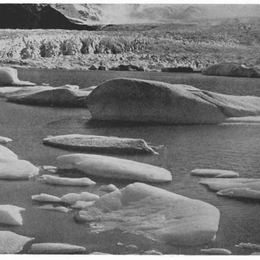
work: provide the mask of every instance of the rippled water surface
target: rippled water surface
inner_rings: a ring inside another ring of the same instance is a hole
[[[209,191],[198,183],[199,178],[190,176],[190,171],[195,168],[220,168],[238,171],[242,177],[251,177],[258,178],[260,174],[260,125],[176,126],[141,126],[97,125],[89,124],[90,113],[85,109],[75,109],[26,106],[9,103],[0,100],[0,133],[15,140],[7,146],[22,158],[30,161],[37,165],[55,165],[55,158],[68,152],[42,145],[42,139],[48,135],[69,134],[74,133],[143,138],[154,145],[162,145],[159,156],[127,156],[126,158],[161,166],[170,170],[173,175],[173,182],[169,184],[157,185],[163,188],[191,198],[199,199],[210,203],[217,207],[221,213],[220,225],[216,241],[210,244],[211,247],[224,247],[237,254],[248,254],[246,250],[235,248],[235,244],[242,242],[260,243],[260,223],[259,218],[260,204],[219,197],[214,193]],[[12,182],[0,181],[0,204],[12,204],[26,208],[24,215],[24,225],[20,227],[1,227],[24,235],[36,237],[36,242],[63,242],[81,245],[86,247],[88,252],[97,251],[112,253],[139,253],[151,249],[157,249],[164,253],[179,254],[196,254],[200,252],[200,247],[177,248],[116,230],[97,234],[90,232],[90,228],[86,225],[78,224],[73,220],[73,212],[68,214],[41,210],[31,200],[31,195],[43,192],[59,196],[71,192],[79,192],[85,190],[94,191],[101,184],[110,184],[110,180],[100,180],[95,188],[60,187],[46,185],[35,181]],[[183,83],[218,92],[241,95],[255,95],[260,96],[260,79],[217,77],[209,77],[198,74],[121,72],[100,72],[66,71],[20,70],[20,78],[40,83],[49,83],[56,86],[64,84],[75,84],[85,87],[98,84],[107,79],[117,77],[131,77],[158,80],[173,83]],[[116,244],[119,242],[138,245],[138,249],[130,248]],[[112,182],[121,188],[128,182]]]

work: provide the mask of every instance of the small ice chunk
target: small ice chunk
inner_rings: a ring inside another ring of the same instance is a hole
[[[41,167],[44,172],[46,172],[54,174],[58,171],[58,168],[54,166],[45,165]]]
[[[63,243],[36,243],[32,245],[29,251],[29,253],[34,254],[71,254],[82,253],[86,251],[85,247],[74,245]]]
[[[13,140],[7,137],[0,136],[0,144],[5,144],[9,142],[13,141]]]
[[[34,238],[23,236],[22,236],[10,231],[0,231],[0,254],[14,254],[19,252],[22,251],[23,248],[28,242],[33,240]]]
[[[3,224],[10,225],[19,226],[23,225],[23,220],[20,212],[26,210],[23,208],[12,205],[0,205],[0,223]]]
[[[231,255],[232,253],[231,251],[224,248],[209,248],[207,249],[201,249],[201,251],[203,254],[214,255]]]
[[[111,255],[108,253],[100,252],[96,251],[93,252],[89,254],[92,255]]]
[[[114,184],[110,184],[108,185],[103,185],[99,187],[100,192],[101,191],[108,192],[112,192],[116,190],[118,190],[118,189]]]
[[[156,250],[152,249],[153,250],[148,250],[143,253],[146,255],[162,255],[162,253]]]
[[[55,211],[61,212],[63,213],[67,213],[71,210],[65,207],[61,206],[54,207],[56,206],[50,205],[49,204],[47,205],[39,206],[38,208],[46,210]]]
[[[231,189],[226,189],[218,191],[217,194],[217,195],[222,196],[234,198],[244,198],[249,199],[260,200],[260,190],[253,190],[249,188],[229,188]]]
[[[95,182],[88,178],[87,177],[83,178],[65,178],[56,176],[48,175],[42,175],[42,179],[48,184],[58,185],[71,186],[88,186],[96,184]]]
[[[133,244],[128,244],[130,245],[126,245],[125,247],[131,249],[138,249],[138,247],[137,246]]]
[[[65,203],[70,204],[70,205],[76,203],[78,201],[95,201],[100,198],[99,197],[99,196],[95,194],[87,192],[84,192],[80,193],[70,193],[65,195],[61,197],[61,201]]]
[[[191,175],[197,176],[208,177],[225,178],[234,178],[239,176],[240,175],[236,172],[230,170],[214,169],[195,169],[191,171]]]
[[[76,201],[71,207],[71,208],[78,209],[83,209],[93,205],[95,202],[96,201]]]
[[[32,200],[40,202],[61,202],[61,199],[60,198],[56,196],[43,193],[36,195],[32,195]]]
[[[255,251],[260,250],[260,244],[246,243],[238,243],[240,244],[236,245],[236,247],[246,249],[257,250]]]

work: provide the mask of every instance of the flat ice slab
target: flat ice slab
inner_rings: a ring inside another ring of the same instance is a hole
[[[191,171],[191,175],[204,177],[208,177],[225,178],[231,178],[238,177],[239,175],[238,173],[230,170],[214,169],[195,169]]]
[[[72,134],[68,135],[51,136],[43,139],[43,143],[47,145],[68,150],[98,153],[113,153],[117,154],[124,153],[128,154],[133,153],[137,153],[158,154],[142,139],[126,138],[122,138],[110,136],[83,135],[77,134]]]
[[[59,156],[57,159],[58,164],[61,169],[76,169],[87,175],[90,175],[98,177],[112,178],[121,179],[134,180],[148,182],[168,182],[172,180],[172,176],[170,172],[163,168],[151,165],[130,160],[116,158],[116,157],[105,156],[88,154],[71,154],[67,155]]]

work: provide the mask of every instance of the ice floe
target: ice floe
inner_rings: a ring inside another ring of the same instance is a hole
[[[199,183],[208,187],[210,190],[217,191],[228,189],[237,188],[249,188],[253,190],[260,190],[260,179],[254,178],[236,178],[232,179],[224,178],[213,178],[209,179],[206,179],[202,180],[201,179]]]
[[[230,170],[214,169],[195,169],[191,171],[191,175],[197,176],[208,177],[225,178],[231,178],[238,177],[239,175],[239,173]]]
[[[112,192],[118,190],[118,188],[113,184],[109,184],[107,185],[101,185],[99,188],[100,191],[108,192]]]
[[[28,242],[33,240],[34,238],[23,236],[10,231],[0,231],[0,254],[13,254],[18,253],[23,250],[23,248]]]
[[[142,254],[147,255],[163,255],[160,251],[152,249],[152,250],[143,251],[145,252]]]
[[[31,196],[32,200],[40,202],[50,202],[57,203],[61,202],[61,199],[58,197],[53,195],[42,193],[41,194],[35,195],[33,195]]]
[[[24,160],[20,160],[13,158],[11,159],[13,160],[1,160],[0,158],[0,179],[13,180],[25,180],[30,178],[39,174],[39,168],[38,168],[29,162]]]
[[[13,141],[13,140],[7,137],[0,136],[0,144],[5,144],[9,142]]]
[[[24,208],[18,207],[14,205],[0,205],[0,224],[10,225],[19,226],[23,225],[23,221],[22,217],[21,212],[25,210]]]
[[[202,201],[192,199],[155,187],[142,183],[135,183],[129,185],[122,189],[106,194],[99,199],[93,206],[79,212],[79,220],[94,223],[98,222],[103,225],[103,231],[116,228],[130,233],[139,234],[151,239],[163,241],[170,244],[187,246],[205,244],[215,239],[218,228],[220,215],[218,209],[211,205]]]
[[[75,88],[75,86],[66,85],[60,87],[40,86],[34,89],[29,90],[25,91],[18,91],[13,93],[6,96],[8,101],[11,102],[24,104],[37,105],[55,106],[70,107],[86,107],[86,99],[89,93],[85,91],[78,90],[79,87]]]
[[[22,81],[18,79],[18,74],[16,69],[8,67],[1,67],[0,70],[0,86],[31,86],[35,85],[34,83],[27,81]]]
[[[42,175],[41,177],[45,183],[54,185],[75,186],[86,186],[95,185],[96,183],[90,179],[85,177],[86,178],[67,178],[55,176],[49,175]]]
[[[67,135],[51,136],[43,139],[43,143],[47,145],[59,148],[70,150],[99,153],[148,153],[157,154],[143,139],[123,138],[116,137],[110,136],[82,135],[78,134],[71,134]]]
[[[201,249],[201,253],[211,255],[231,255],[232,253],[231,251],[224,248],[209,248],[205,249]]]
[[[259,251],[258,250],[260,251],[260,244],[248,243],[238,243],[240,244],[236,245],[236,247],[246,249],[255,250]]]
[[[76,201],[75,203],[71,205],[71,208],[78,209],[83,209],[93,205],[95,202],[96,201]]]
[[[17,160],[18,158],[18,156],[16,154],[6,147],[2,145],[0,145],[0,162],[3,161],[13,160]]]
[[[76,169],[88,175],[91,175],[99,177],[111,178],[132,180],[152,182],[168,182],[172,180],[172,176],[170,172],[165,169],[160,167],[125,159],[121,159],[114,157],[97,155],[87,154],[70,154],[68,155],[59,156],[57,160],[59,167],[63,169]]]
[[[39,206],[38,208],[46,210],[55,211],[56,211],[64,213],[67,213],[71,210],[63,206],[55,206],[47,204],[48,205]]]
[[[72,254],[83,253],[86,251],[85,247],[74,245],[63,243],[35,243],[34,245],[33,243],[28,253],[33,254]]]
[[[99,196],[93,193],[86,192],[82,192],[80,193],[70,193],[62,196],[61,199],[62,202],[66,203],[71,205],[77,202],[78,201],[95,201],[100,198],[99,197]]]
[[[231,117],[226,119],[223,123],[224,124],[260,124],[260,116],[248,116],[246,117]]]

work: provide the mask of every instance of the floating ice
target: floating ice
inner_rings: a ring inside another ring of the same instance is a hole
[[[255,250],[260,250],[260,244],[246,243],[241,243],[237,245],[236,246],[236,247],[241,248]]]
[[[123,138],[116,137],[110,136],[111,137],[105,136],[88,135],[72,134],[67,135],[51,136],[43,139],[43,143],[47,145],[64,149],[70,150],[99,153],[150,153],[157,154],[143,139]]]
[[[72,206],[71,204],[71,208],[78,209],[83,209],[93,205],[95,202],[96,201],[76,201]]]
[[[23,225],[23,220],[20,212],[26,210],[23,208],[12,205],[0,205],[0,224],[4,224],[9,225],[19,226]]]
[[[249,188],[253,190],[260,190],[260,179],[254,178],[256,179],[250,178],[237,178],[233,179],[223,178],[213,178],[209,179],[206,179],[202,180],[201,179],[199,183],[208,187],[210,190],[217,191],[228,189],[237,188]]]
[[[203,254],[214,255],[231,255],[232,253],[231,251],[223,248],[209,248],[207,249],[201,249],[201,251]]]
[[[86,251],[86,250],[84,247],[80,246],[63,243],[34,243],[36,244],[32,244],[31,249],[30,247],[29,253],[34,254],[71,254],[82,253]]]
[[[205,244],[215,239],[218,228],[220,214],[217,208],[207,203],[198,200],[194,200],[165,190],[141,183],[134,183],[114,192],[106,194],[99,199],[93,206],[79,212],[79,220],[86,221],[93,223],[98,222],[103,225],[103,230],[110,230],[116,228],[131,233],[143,235],[148,238],[163,241],[170,244],[187,246]]]
[[[24,160],[18,160],[14,158],[10,161],[11,160],[1,160],[0,158],[0,179],[17,180],[23,180],[28,179],[39,174],[39,169],[29,162]]]
[[[76,169],[88,175],[110,178],[134,180],[152,182],[168,182],[172,180],[172,176],[170,172],[163,168],[147,164],[129,160],[116,158],[116,157],[105,156],[89,154],[70,154],[68,155],[59,156],[57,159],[60,168],[67,169]]]
[[[61,202],[61,199],[60,198],[56,196],[43,193],[42,193],[38,195],[32,195],[32,200],[40,202],[52,202],[56,203],[57,202]]]
[[[18,79],[18,74],[16,69],[8,67],[1,67],[0,70],[0,85],[3,86],[31,86],[35,85],[34,83],[27,81],[22,81]]]
[[[0,145],[0,162],[3,161],[13,160],[17,160],[18,158],[18,156],[13,152],[11,150],[4,146]]]
[[[65,178],[49,175],[43,175],[41,176],[45,183],[50,184],[56,185],[73,186],[88,186],[96,184],[95,182],[90,179],[85,177],[86,178]]]
[[[56,206],[56,207],[52,205],[42,205],[44,206],[39,206],[40,209],[48,210],[52,211],[56,211],[64,213],[67,213],[71,210],[67,208],[62,206]]]
[[[114,184],[110,184],[108,185],[103,185],[99,187],[100,192],[101,191],[108,192],[112,192],[116,190],[118,190],[118,189]]]
[[[0,136],[0,144],[5,144],[14,140],[11,139],[6,137]]]
[[[0,254],[14,254],[19,252],[22,251],[23,248],[28,242],[33,240],[35,238],[25,237],[27,236],[22,236],[10,231],[0,231]]]
[[[99,196],[95,194],[87,192],[84,192],[80,193],[70,193],[65,195],[61,197],[61,201],[65,203],[70,204],[70,205],[76,203],[78,201],[95,201],[100,198],[99,197]]]
[[[45,165],[41,167],[41,170],[46,173],[50,173],[55,174],[57,172],[58,168],[54,166],[46,165]]]
[[[152,249],[153,250],[148,250],[143,253],[143,254],[148,255],[164,255],[162,253],[156,250]]]
[[[195,169],[191,171],[191,175],[197,176],[208,177],[225,178],[229,178],[238,177],[239,175],[238,173],[230,170],[212,169]]]

